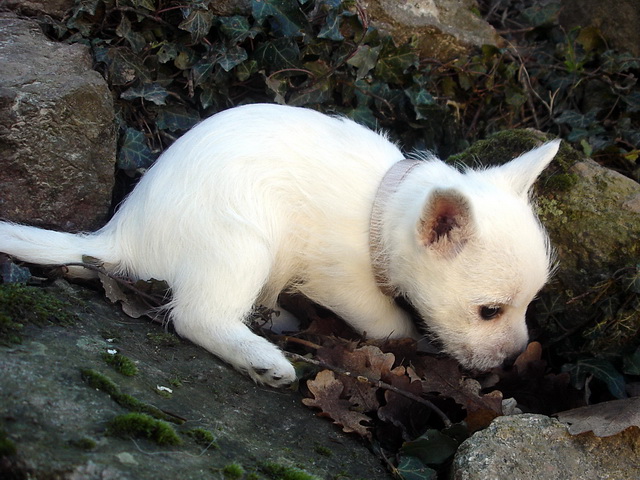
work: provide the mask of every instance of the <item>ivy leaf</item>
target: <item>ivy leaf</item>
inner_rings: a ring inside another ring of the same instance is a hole
[[[208,59],[203,59],[191,68],[191,73],[194,86],[200,86],[209,78],[214,67],[214,63]]]
[[[298,45],[294,40],[287,38],[281,38],[266,42],[256,49],[253,58],[257,61],[259,66],[269,71],[276,71],[291,68],[297,68],[300,52]]]
[[[628,397],[625,390],[625,380],[622,374],[618,372],[610,361],[598,358],[589,358],[580,360],[575,364],[567,364],[562,367],[562,372],[568,372],[571,376],[572,383],[579,389],[583,387],[588,376],[592,376],[605,383],[612,395],[619,399]]]
[[[129,88],[121,94],[121,98],[127,100],[131,100],[139,98],[152,102],[157,105],[165,105],[165,101],[168,95],[168,91],[162,86],[156,83],[149,84],[145,84]]]
[[[437,480],[437,472],[434,470],[424,465],[418,458],[410,456],[402,456],[397,467],[398,474],[402,480]]]
[[[259,22],[263,24],[268,19],[274,35],[284,37],[289,37],[300,36],[302,33],[301,25],[304,20],[296,1],[288,0],[251,0],[252,16]]]
[[[116,34],[127,41],[130,45],[132,49],[135,53],[139,53],[144,49],[146,45],[146,41],[143,35],[137,32],[133,31],[131,23],[126,15],[122,15],[121,21],[116,30]]]
[[[336,41],[340,41],[344,40],[344,37],[340,31],[340,22],[343,14],[333,10],[328,13],[326,18],[325,23],[316,37],[323,38]]]
[[[123,136],[118,158],[118,168],[125,170],[133,171],[139,169],[149,167],[155,159],[147,144],[144,134],[140,131],[128,126]]]
[[[429,107],[435,105],[435,100],[431,94],[426,89],[421,87],[420,85],[415,84],[404,90],[404,91],[414,108],[417,120],[430,118],[428,115],[430,110],[422,107],[428,106]]]
[[[225,52],[222,57],[218,60],[218,64],[227,72],[243,62],[249,58],[245,49],[241,47],[236,45]]]
[[[233,16],[229,17],[219,17],[220,26],[220,30],[229,40],[233,44],[238,44],[249,38],[253,39],[259,33],[257,29],[251,27],[247,18],[242,16]]]
[[[235,70],[235,74],[238,80],[242,82],[247,80],[254,74],[258,71],[258,64],[256,60],[252,59],[245,61],[238,65]]]
[[[193,43],[199,43],[210,31],[213,21],[213,13],[207,10],[197,9],[188,9],[189,11],[187,17],[177,26],[181,29],[190,32]]]
[[[160,111],[156,120],[156,125],[159,129],[172,131],[172,132],[188,130],[200,120],[199,115],[194,111],[188,110],[184,107],[178,106],[173,106]]]
[[[155,48],[158,48],[157,53],[158,61],[163,64],[175,59],[178,55],[178,51],[177,47],[174,43],[170,43],[165,41],[160,44],[155,46]]]
[[[137,80],[143,83],[150,83],[152,80],[149,72],[142,62],[142,60],[127,48],[111,48],[106,54],[105,59],[108,65],[110,82],[114,85],[120,86],[129,84]]]
[[[392,38],[385,38],[375,70],[376,76],[380,79],[390,83],[400,84],[404,83],[406,73],[410,67],[417,65],[418,60],[418,56],[413,45],[409,43],[399,47],[394,46]]]
[[[357,68],[356,80],[361,80],[375,67],[382,47],[381,46],[373,47],[366,45],[360,45],[356,52],[346,63]]]
[[[623,370],[625,374],[632,375],[640,375],[640,347],[638,347],[634,353],[628,355],[623,358]]]
[[[453,457],[458,447],[458,442],[449,436],[437,430],[430,429],[417,439],[410,442],[406,442],[401,449],[402,454],[418,458],[423,464],[435,466],[443,464]]]
[[[137,7],[143,8],[150,11],[155,11],[156,9],[155,3],[154,0],[128,0],[131,2],[132,6]]]

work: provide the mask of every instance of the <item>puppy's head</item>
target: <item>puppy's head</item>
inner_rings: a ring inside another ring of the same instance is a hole
[[[529,191],[536,178],[556,154],[560,142],[550,142],[502,166],[488,169],[467,171],[455,186],[432,191],[426,199],[414,231],[413,250],[405,255],[414,259],[404,264],[411,275],[403,275],[399,287],[421,314],[429,330],[437,336],[445,352],[457,359],[464,367],[476,370],[486,370],[500,365],[506,360],[519,354],[526,346],[528,339],[525,317],[527,307],[548,279],[554,260],[547,236],[534,214],[529,199]]]

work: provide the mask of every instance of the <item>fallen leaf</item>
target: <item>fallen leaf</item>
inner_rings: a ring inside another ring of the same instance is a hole
[[[425,357],[423,364],[425,370],[422,382],[423,392],[428,393],[436,393],[442,396],[451,398],[467,410],[467,422],[472,432],[487,426],[496,417],[502,415],[502,394],[498,391],[494,391],[488,394],[481,394],[481,384],[476,380],[462,377],[458,364],[454,360]]]
[[[363,425],[363,422],[370,422],[371,418],[361,413],[350,410],[351,404],[348,400],[341,398],[344,389],[344,385],[340,380],[336,379],[334,373],[329,370],[323,370],[316,375],[315,379],[307,382],[307,386],[315,398],[306,398],[302,400],[306,406],[318,408],[322,411],[318,415],[330,418],[337,424],[342,426],[344,432],[349,433],[354,432],[366,438],[371,438],[371,434],[367,426]]]
[[[599,437],[606,437],[614,435],[630,427],[640,427],[640,396],[630,398],[605,402],[558,413],[557,416],[558,420],[569,425],[568,427],[569,433],[575,435],[590,431]]]
[[[386,390],[384,395],[385,401],[385,405],[379,408],[377,413],[380,420],[387,422],[397,427],[400,431],[404,440],[407,441],[411,439],[411,434],[407,427],[416,423],[413,415],[423,407],[405,396],[390,390]],[[399,366],[392,370],[385,380],[385,382],[405,392],[407,392],[419,397],[422,393],[422,385],[419,380],[414,381],[408,376],[405,367]]]

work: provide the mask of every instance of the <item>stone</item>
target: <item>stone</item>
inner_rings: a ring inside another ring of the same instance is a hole
[[[479,47],[486,44],[498,45],[503,42],[494,29],[473,11],[478,8],[476,2],[471,0],[364,0],[361,3],[372,22],[378,28],[391,34],[397,43],[403,43],[413,37],[417,39],[419,51],[422,57],[429,57],[444,61],[456,58],[467,52],[473,47]]]
[[[0,217],[7,220],[74,231],[92,229],[102,225],[110,205],[117,141],[112,97],[105,81],[93,68],[89,49],[81,44],[69,45],[48,41],[35,21],[18,18],[15,14],[8,12],[0,15],[0,152]]]
[[[300,394],[291,390],[276,390],[256,384],[246,376],[234,370],[203,349],[166,332],[162,325],[147,320],[127,318],[116,306],[106,303],[102,294],[60,281],[46,291],[68,303],[67,312],[78,315],[72,324],[39,326],[27,324],[20,332],[22,344],[5,344],[6,337],[0,338],[0,440],[7,439],[15,448],[15,454],[7,456],[0,443],[0,478],[54,478],[62,480],[80,479],[193,480],[224,478],[223,468],[236,463],[247,472],[259,471],[267,463],[299,468],[318,478],[341,478],[375,480],[388,480],[392,478],[379,459],[357,437],[349,435],[302,404]],[[130,411],[104,391],[95,388],[83,380],[82,369],[91,369],[110,379],[124,393],[185,423],[172,425],[182,440],[179,446],[159,445],[145,438],[112,436],[108,431],[109,420]],[[105,354],[113,348],[136,364],[139,372],[133,376],[121,375],[105,361]],[[214,440],[197,442],[188,432],[198,428],[208,431]],[[171,393],[158,391],[157,385],[170,387]],[[262,474],[257,478],[272,478]]]
[[[18,12],[23,15],[30,16],[38,16],[47,15],[60,20],[74,5],[74,0],[4,0],[3,5],[10,9]]]
[[[615,3],[615,9],[609,3],[598,0],[562,0],[559,21],[568,31],[576,27],[596,27],[611,46],[628,52],[635,56],[640,56],[640,16],[640,3],[636,0],[620,0]]]
[[[640,478],[640,429],[633,427],[611,437],[600,438],[592,434],[570,435],[566,426],[557,420],[542,415],[525,414],[521,415],[499,417],[486,429],[476,433],[462,444],[454,457],[452,479],[459,480],[510,479],[515,480],[535,479],[540,480],[635,480]]]

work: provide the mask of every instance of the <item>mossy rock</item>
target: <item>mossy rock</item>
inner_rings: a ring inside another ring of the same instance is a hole
[[[62,300],[41,288],[28,286],[21,284],[13,283],[11,284],[0,284],[0,344],[6,345],[21,342],[21,333],[26,323],[41,326],[52,324],[72,325],[76,320],[75,314],[70,313],[70,304]]]

